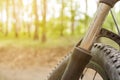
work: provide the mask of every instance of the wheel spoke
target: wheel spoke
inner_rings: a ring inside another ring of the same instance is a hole
[[[81,76],[81,80],[82,80],[88,69],[87,67]]]
[[[97,72],[95,72],[93,79],[94,80],[95,80],[95,78],[97,74]]]

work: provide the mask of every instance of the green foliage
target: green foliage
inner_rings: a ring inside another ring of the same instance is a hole
[[[50,4],[47,6],[47,11],[44,10],[42,1],[44,0],[38,0],[37,4],[34,4],[34,7],[32,1],[24,4],[24,0],[21,1],[21,7],[18,0],[10,0],[9,4],[13,2],[11,1],[16,1],[14,7],[12,4],[7,7],[9,7],[8,9],[10,10],[7,10],[6,6],[6,4],[5,6],[7,0],[1,0],[0,3],[0,15],[2,15],[0,19],[0,35],[1,39],[0,40],[12,40],[13,38],[13,41],[16,40],[15,36],[16,28],[17,27],[19,27],[17,31],[19,36],[17,39],[19,41],[28,40],[32,40],[35,33],[35,28],[37,29],[36,32],[38,33],[36,33],[39,37],[40,39],[37,41],[41,42],[41,39],[44,32],[48,40],[48,42],[51,41],[51,42],[54,41],[56,42],[60,40],[63,41],[61,40],[66,41],[63,39],[67,39],[66,40],[75,38],[76,39],[81,37],[84,36],[85,32],[86,32],[91,21],[92,16],[91,18],[87,13],[82,13],[82,11],[80,9],[81,5],[76,1],[72,0],[55,0],[55,4],[53,5],[57,5],[56,7],[51,5],[51,6],[48,6],[51,4],[48,3],[52,1],[50,0],[46,0],[49,1],[45,3]],[[105,22],[103,25],[103,27],[113,31],[116,32],[117,32],[112,18],[110,14],[109,14],[105,21]],[[117,13],[115,12],[118,22],[120,22],[120,13]],[[71,35],[72,31],[72,23],[74,23],[74,35]],[[5,32],[7,29],[8,27],[8,34],[9,35],[5,36]],[[52,8],[56,10],[52,10],[54,11],[57,10],[57,12],[51,12]],[[62,38],[61,36],[61,31],[63,34]],[[5,22],[2,18],[6,19],[6,21]],[[45,14],[43,13],[46,13],[46,17],[45,18]],[[35,25],[36,23],[37,27],[35,27]],[[6,10],[7,11],[9,12],[7,14]],[[5,10],[5,14],[3,13]],[[9,15],[6,17],[4,16]],[[9,24],[8,25],[8,26],[5,25]],[[57,13],[57,18],[56,16]],[[44,19],[43,17],[44,14]],[[82,15],[83,17],[80,16]],[[42,29],[44,28],[45,30]],[[44,12],[42,11],[46,11]],[[16,18],[15,16],[16,14]],[[55,41],[56,39],[57,41]],[[10,28],[12,29],[9,29]],[[26,42],[27,44],[27,41]]]
[[[109,29],[109,30],[113,30],[114,29],[113,26],[114,28],[114,23],[112,18],[110,14],[109,14],[107,18],[106,19],[106,20],[103,25],[103,27]]]
[[[116,26],[111,15],[112,14],[109,14],[106,19],[103,25],[103,27],[107,29],[116,33],[117,33],[116,27],[114,26]],[[116,21],[120,22],[119,15],[120,17],[119,13],[115,13],[117,14],[114,14],[114,16],[117,16]],[[118,27],[119,25],[119,23],[118,23]]]

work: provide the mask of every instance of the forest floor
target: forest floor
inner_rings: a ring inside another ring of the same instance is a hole
[[[48,74],[51,70],[58,62],[62,57],[66,55],[66,54],[70,49],[70,47],[57,47],[49,48],[33,47],[26,47],[13,45],[11,46],[0,46],[0,80],[44,80]]]
[[[46,48],[48,47],[44,48],[39,47],[25,46],[26,47],[13,45],[12,46],[8,45],[9,46],[5,45],[6,46],[2,45],[1,45],[0,48],[0,80],[44,80],[47,76],[50,71],[51,73],[51,71],[54,67],[63,57],[64,56],[71,50],[73,46],[65,47],[52,47]],[[91,73],[94,73],[90,71],[88,71]],[[91,77],[90,74],[89,77]],[[99,80],[98,78],[97,80]]]

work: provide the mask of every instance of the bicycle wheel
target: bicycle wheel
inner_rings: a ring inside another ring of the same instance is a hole
[[[87,64],[86,68],[90,68],[94,70],[101,75],[102,79],[105,80],[120,80],[120,52],[114,48],[110,46],[100,43],[95,43],[92,48],[91,51],[92,58],[88,65]],[[70,56],[70,55],[66,57],[65,58],[61,63],[60,63],[58,67],[56,67],[56,68],[50,75],[47,80],[60,80],[62,75],[63,75],[65,69]],[[84,74],[80,76],[81,80],[85,80],[82,78],[86,75],[83,73]],[[94,78],[91,80],[95,80]]]

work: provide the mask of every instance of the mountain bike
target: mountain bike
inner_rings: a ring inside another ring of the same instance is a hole
[[[104,80],[120,80],[120,51],[116,49],[115,48],[108,45],[106,45],[102,43],[96,43],[99,38],[101,37],[105,37],[110,39],[114,41],[119,45],[120,45],[120,36],[108,30],[104,29],[101,27],[106,17],[111,9],[119,0],[100,0],[99,3],[99,5],[95,16],[92,22],[91,23],[89,28],[86,34],[83,39],[79,41],[72,51],[71,51],[69,55],[65,57],[62,61],[50,75],[47,79],[48,80],[79,80],[83,78],[85,74],[87,68],[90,68],[96,71],[96,73],[99,73],[103,79]],[[94,80],[95,78],[91,79]]]

